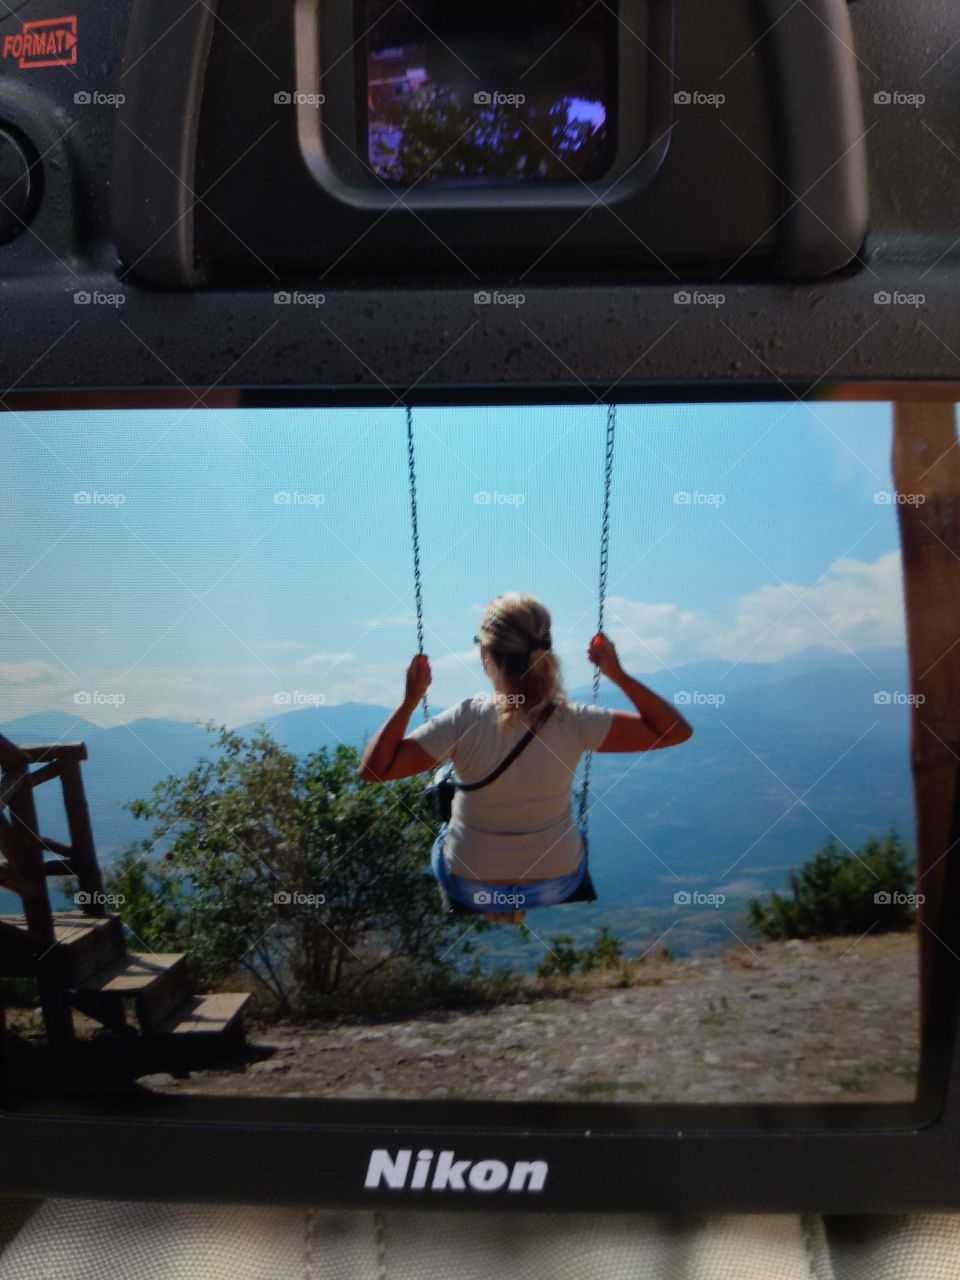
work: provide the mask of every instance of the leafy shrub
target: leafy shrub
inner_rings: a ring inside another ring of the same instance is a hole
[[[600,969],[607,971],[623,967],[623,941],[610,933],[609,925],[600,927],[592,945],[577,950],[572,934],[561,934],[551,935],[549,942],[550,951],[537,967],[536,974],[538,978],[571,977],[575,972],[586,973]]]
[[[230,730],[208,726],[217,736],[218,751],[182,777],[170,777],[157,785],[149,799],[132,802],[131,812],[152,824],[151,836],[124,857],[107,878],[106,892],[124,894],[123,917],[136,939],[154,949],[187,951],[193,974],[204,983],[221,982],[240,968],[271,996],[278,1012],[289,1013],[299,1005],[337,1004],[362,989],[366,1003],[381,971],[386,988],[396,985],[388,970],[405,970],[420,992],[433,981],[442,986],[450,974],[454,921],[440,913],[435,885],[426,867],[434,827],[420,778],[405,779],[385,787],[360,783],[356,750],[343,746],[298,759],[261,730],[248,741]]]
[[[882,838],[870,837],[859,851],[844,850],[832,835],[811,860],[789,874],[789,897],[773,891],[765,899],[753,898],[747,904],[749,923],[763,937],[770,940],[861,934],[865,932],[903,930],[913,925],[914,909],[908,900],[914,885],[913,859],[895,831]],[[877,901],[877,895],[887,895],[888,901]]]
[[[554,934],[549,937],[548,944],[550,949],[545,957],[536,968],[536,977],[547,978],[556,976],[569,978],[577,969],[581,953],[577,951],[572,934]]]
[[[609,926],[603,925],[599,930],[593,945],[582,953],[580,964],[581,972],[587,972],[598,969],[608,971],[622,966],[623,956],[623,943],[621,939],[611,934]]]

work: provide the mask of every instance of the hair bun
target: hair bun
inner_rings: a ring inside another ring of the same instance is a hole
[[[531,648],[543,648],[548,650],[552,648],[552,639],[549,631],[544,637],[538,637],[516,628],[528,643]]]

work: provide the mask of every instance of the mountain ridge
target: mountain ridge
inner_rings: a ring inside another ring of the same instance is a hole
[[[668,701],[680,692],[724,698],[680,706],[696,728],[693,739],[682,747],[641,756],[599,755],[594,758],[591,821],[592,868],[603,906],[668,902],[674,890],[695,885],[714,889],[726,880],[752,892],[782,885],[788,868],[807,858],[832,830],[850,847],[895,823],[905,838],[912,839],[913,803],[909,758],[909,708],[902,703],[876,704],[877,692],[906,693],[906,659],[902,651],[879,649],[857,655],[816,653],[764,667],[762,677],[741,686],[720,683],[717,664],[688,664],[651,682]],[[55,710],[6,721],[0,731],[15,741],[83,740],[89,750],[84,772],[97,845],[104,864],[150,831],[123,807],[144,796],[166,775],[182,776],[213,750],[216,740],[196,723],[144,716],[125,725],[100,727],[82,717]],[[299,757],[343,741],[358,746],[382,723],[391,708],[349,701],[322,707],[280,711],[238,727],[247,738],[260,725]],[[45,835],[67,839],[58,787],[47,785],[35,793]],[[629,706],[622,694],[605,681],[600,700],[610,706]],[[571,690],[571,697],[590,699],[590,688]]]

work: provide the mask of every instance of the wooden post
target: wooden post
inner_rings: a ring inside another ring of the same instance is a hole
[[[71,854],[70,863],[76,875],[80,889],[93,897],[91,901],[82,905],[82,910],[88,915],[102,917],[107,913],[102,899],[103,889],[102,877],[96,855],[94,839],[83,784],[79,759],[70,758],[60,761],[60,775],[71,843]]]
[[[0,776],[0,792],[11,819],[4,824],[3,853],[15,871],[23,905],[25,923],[29,931],[49,940],[51,947],[55,946],[55,933],[44,866],[44,855],[39,833],[27,758],[7,739],[0,741],[0,760],[3,766]],[[49,966],[50,972],[42,973],[38,980],[40,999],[47,1034],[52,1044],[63,1046],[75,1040],[72,1013],[64,984],[58,977],[55,966]]]
[[[25,923],[29,931],[49,940],[52,949],[55,945],[55,931],[43,863],[43,848],[38,834],[35,806],[26,768],[3,771],[3,792],[11,821],[8,826],[5,854],[14,867],[20,883]],[[37,979],[44,1024],[51,1044],[64,1047],[75,1040],[72,1013],[64,984],[53,965]]]
[[[2,794],[10,816],[9,846],[5,852],[23,886],[22,897],[25,920],[29,930],[54,941],[53,921],[43,863],[43,851],[37,828],[36,811],[27,766],[18,766],[2,771]]]
[[[944,943],[944,888],[949,860],[960,857],[952,827],[960,761],[960,456],[954,403],[898,403],[894,408],[893,472],[898,498],[912,691],[911,753],[916,819],[918,892],[926,898],[918,910],[922,1014],[926,1016],[928,988],[934,957]]]

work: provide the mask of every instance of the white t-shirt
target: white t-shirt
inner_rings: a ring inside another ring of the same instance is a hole
[[[599,748],[609,731],[613,713],[609,708],[566,702],[558,705],[543,729],[498,779],[476,792],[457,792],[442,852],[452,872],[470,879],[510,883],[567,875],[578,866],[582,855],[580,835],[571,808],[571,785],[582,753]],[[520,719],[503,724],[493,697],[468,699],[433,717],[408,735],[438,762],[452,761],[459,782],[477,782],[490,774],[529,729]]]

